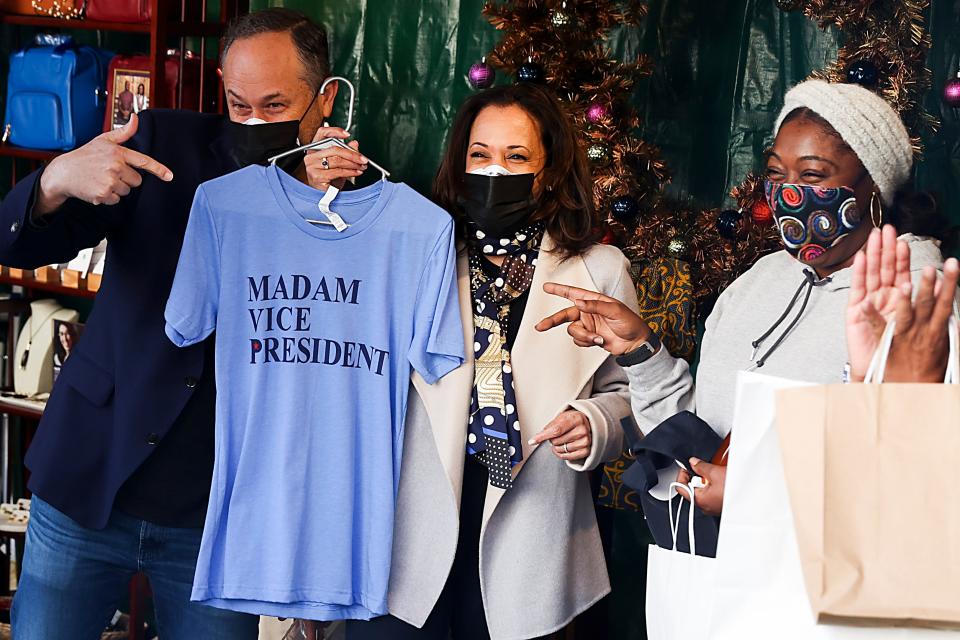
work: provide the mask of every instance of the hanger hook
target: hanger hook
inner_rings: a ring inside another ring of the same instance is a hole
[[[323,94],[328,85],[333,82],[341,82],[346,84],[350,92],[350,97],[348,105],[347,120],[347,126],[344,128],[348,133],[352,127],[355,101],[355,87],[351,81],[341,76],[330,76],[322,84],[320,88],[319,93]]]

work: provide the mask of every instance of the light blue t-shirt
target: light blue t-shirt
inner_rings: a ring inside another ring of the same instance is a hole
[[[464,346],[457,291],[453,223],[449,215],[405,185],[386,182],[338,195],[331,208],[351,226],[342,232],[306,221],[324,218],[317,206],[322,194],[273,167],[252,166],[203,184],[197,189],[165,315],[167,336],[178,346],[194,344],[216,331],[216,458],[211,492],[191,600],[222,608],[266,615],[320,620],[368,618],[386,613],[395,501],[411,366],[431,384],[463,362]]]

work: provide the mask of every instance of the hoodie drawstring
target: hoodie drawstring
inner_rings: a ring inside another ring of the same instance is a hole
[[[815,273],[809,269],[803,269],[804,280],[797,289],[785,310],[770,328],[761,336],[751,343],[754,349],[750,360],[754,360],[761,345],[784,321],[794,307],[801,293],[806,288],[805,295],[799,311],[784,331],[770,348],[755,363],[757,368],[762,367],[768,359],[783,342],[786,337],[799,322],[805,311],[814,287],[823,286],[832,280],[828,277],[818,281]]]

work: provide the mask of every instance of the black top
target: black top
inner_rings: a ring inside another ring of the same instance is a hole
[[[116,509],[131,516],[162,526],[186,528],[203,528],[214,467],[215,438],[214,421],[216,394],[214,370],[215,334],[204,340],[204,373],[198,380],[192,396],[164,438],[160,440],[155,450],[119,489],[114,505]]]
[[[513,300],[510,304],[510,312],[506,329],[507,334],[506,339],[506,345],[508,350],[512,350],[513,346],[518,334],[525,309],[529,296],[529,290],[528,290]],[[494,279],[500,276],[500,268],[489,260],[485,258],[480,261],[481,268],[487,276]]]

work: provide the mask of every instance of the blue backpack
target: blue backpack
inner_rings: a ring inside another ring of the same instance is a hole
[[[71,39],[65,39],[55,46],[32,46],[11,54],[3,135],[3,140],[22,147],[47,150],[69,150],[86,143],[101,132],[106,104],[106,76],[109,54],[93,47],[75,45]]]

